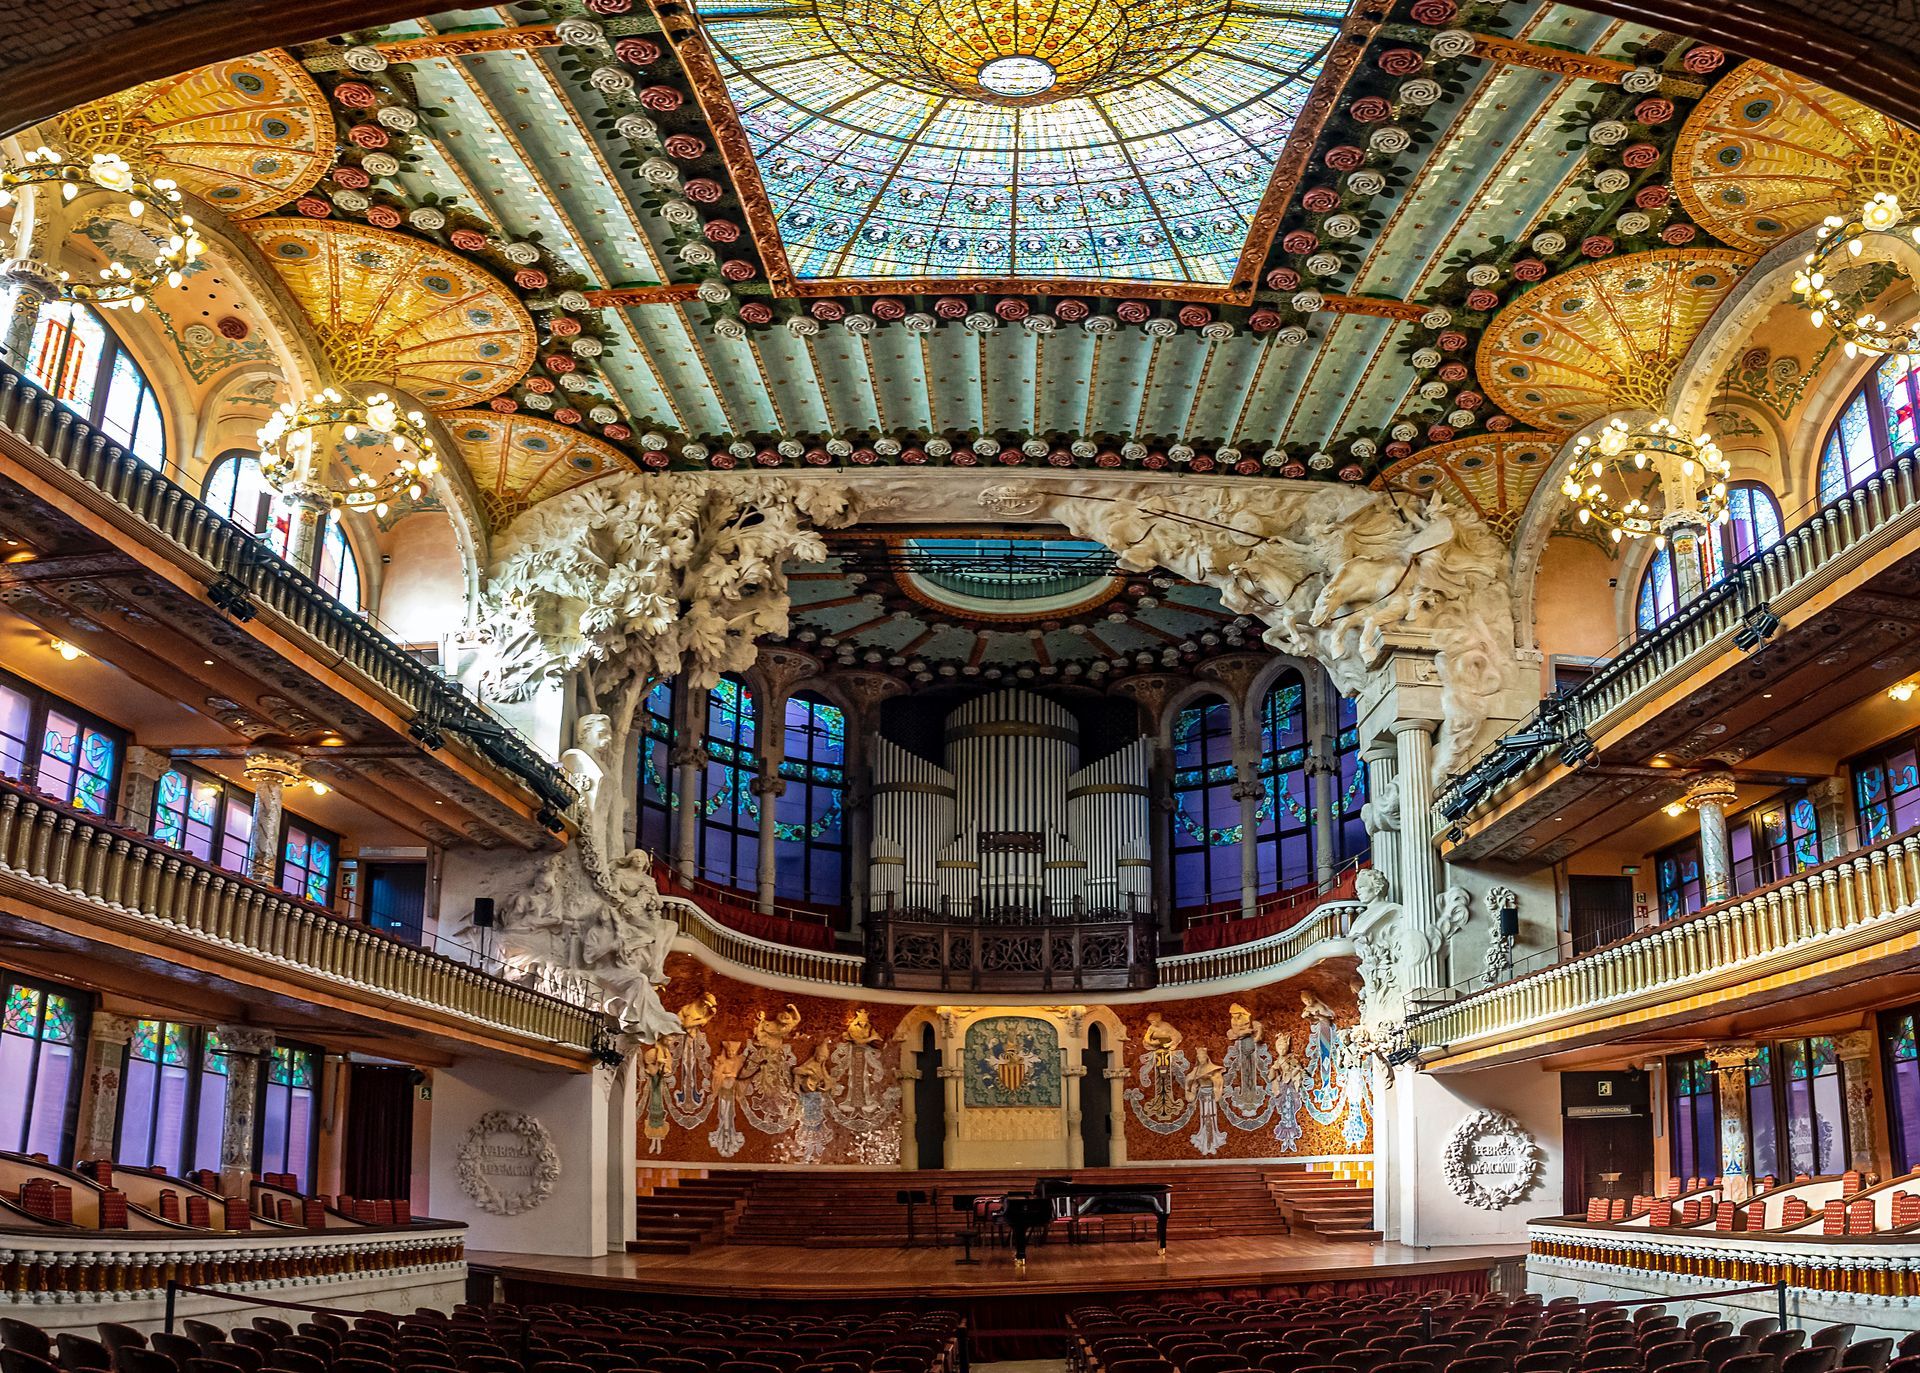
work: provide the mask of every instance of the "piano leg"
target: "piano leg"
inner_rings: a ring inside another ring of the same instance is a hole
[[[1026,1270],[1028,1234],[1026,1224],[1009,1221],[1010,1238],[1014,1253],[1016,1272],[1023,1275]]]
[[[1158,1243],[1158,1258],[1165,1259],[1167,1251],[1167,1232],[1169,1217],[1168,1211],[1158,1211],[1156,1215],[1156,1235]]]

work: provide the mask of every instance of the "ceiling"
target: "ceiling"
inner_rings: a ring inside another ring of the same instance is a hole
[[[554,0],[449,11],[297,49],[222,63],[73,112],[41,132],[86,147],[129,147],[229,213],[287,284],[341,376],[403,386],[449,419],[495,527],[534,501],[611,469],[1026,465],[1383,483],[1458,496],[1510,534],[1549,454],[1577,423],[1660,392],[1707,317],[1763,248],[1856,198],[1859,185],[1920,183],[1916,136],[1806,82],[1713,49],[1561,4],[1444,0],[1164,0],[1120,6],[1109,0],[819,0],[789,8],[743,1]]]
[[[1107,549],[1043,531],[1009,532],[975,527],[915,528],[911,532],[870,530],[830,536],[828,560],[789,568],[792,612],[787,642],[829,664],[892,675],[918,685],[1005,680],[1105,684],[1142,671],[1189,670],[1209,658],[1260,646],[1259,628],[1222,608],[1217,593],[1164,573],[1123,574]]]

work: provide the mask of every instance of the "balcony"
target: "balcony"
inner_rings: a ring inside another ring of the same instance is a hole
[[[1144,991],[1157,985],[1157,918],[1146,908],[1106,910],[1035,896],[984,903],[947,904],[934,909],[888,907],[870,914],[867,929],[866,985],[877,988],[950,992],[1026,992]]]
[[[255,882],[0,781],[0,894],[9,898],[0,922],[22,950],[83,951],[96,979],[125,978],[133,989],[172,968],[192,968],[198,983],[213,977],[345,1015],[372,1032],[395,1032],[443,1042],[448,1039],[578,1067],[602,1020],[597,1011],[502,979],[460,961],[420,949]]]
[[[509,842],[525,847],[541,845],[575,796],[563,772],[442,673],[421,662],[286,562],[10,368],[0,364],[0,475],[23,493],[7,533],[20,533],[32,552],[9,560],[5,578],[22,590],[13,608],[50,617],[52,634],[76,617],[105,630],[96,655],[180,688],[179,700],[196,702],[210,692],[259,715],[255,702],[289,700],[334,724],[356,723],[363,751],[399,759],[383,773],[414,827],[439,827],[441,842]],[[180,683],[204,683],[196,695]]]
[[[1761,768],[1766,750],[1818,726],[1845,706],[1871,697],[1920,668],[1920,472],[1906,458],[1752,557],[1656,631],[1643,636],[1580,686],[1545,700],[1534,717],[1510,733],[1447,786],[1437,806],[1452,828],[1449,862],[1502,861],[1538,868],[1602,839],[1679,796],[1690,759],[1709,754],[1746,758]],[[1735,769],[1739,779],[1778,785],[1794,778]]]
[[[1818,1017],[1829,1002],[1857,1005],[1857,984],[1869,978],[1889,997],[1920,980],[1920,830],[1833,860],[1747,895],[1644,930],[1609,946],[1413,1016],[1408,1025],[1428,1067],[1437,1070],[1529,1060],[1602,1042],[1613,1045],[1790,1000],[1799,1017]]]

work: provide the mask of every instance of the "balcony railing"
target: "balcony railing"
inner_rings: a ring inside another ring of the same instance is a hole
[[[0,780],[0,883],[10,876],[46,899],[77,898],[105,911],[121,913],[167,937],[219,948],[231,957],[304,972],[360,989],[376,1002],[414,1006],[506,1034],[585,1050],[602,1020],[597,1012],[513,983],[342,919],[330,911],[39,797],[20,787]]]
[[[1452,1052],[1545,1031],[1682,996],[1692,996],[1738,985],[1762,972],[1779,973],[1817,958],[1845,953],[1920,928],[1920,835],[1917,831],[1833,861],[1749,895],[1640,932],[1627,940],[1412,1017],[1413,1037],[1426,1049]]]
[[[664,903],[666,914],[676,921],[682,934],[740,968],[775,978],[849,988],[861,986],[864,961],[860,957],[782,944],[727,927],[688,898],[669,895]]]
[[[1569,763],[1578,761],[1578,750],[1592,751],[1592,738],[1622,718],[1658,684],[1682,677],[1727,651],[1763,614],[1783,612],[1920,525],[1920,473],[1911,457],[1902,459],[1785,535],[1780,541],[1730,568],[1722,581],[1685,606],[1659,628],[1640,637],[1582,684],[1545,699],[1532,718],[1507,734],[1444,789],[1437,806],[1446,820],[1457,823],[1474,813],[1513,779],[1530,773],[1556,750]]]
[[[1347,939],[1353,918],[1366,907],[1358,901],[1337,899],[1314,907],[1306,916],[1288,929],[1251,942],[1171,957],[1159,963],[1159,984],[1162,989],[1238,979],[1258,974],[1269,974],[1308,955],[1317,944]]]
[[[1149,909],[1093,911],[1076,902],[1051,902],[1038,897],[1028,902],[997,901],[929,909],[883,909],[869,913],[867,932],[866,982],[868,986],[911,990],[1029,992],[1146,990],[1157,983],[1157,920]]]
[[[1920,1296],[1920,1246],[1911,1234],[1799,1238],[1770,1233],[1688,1231],[1671,1234],[1567,1222],[1529,1223],[1529,1271],[1540,1276],[1605,1281],[1609,1273],[1624,1278],[1658,1275],[1662,1290],[1681,1300],[1688,1295],[1679,1279],[1718,1284],[1781,1284],[1815,1293],[1907,1301]]]
[[[236,618],[250,618],[257,603],[308,637],[336,662],[374,683],[410,710],[415,734],[426,744],[447,733],[459,737],[498,767],[521,780],[549,811],[561,813],[576,799],[573,788],[559,768],[510,727],[482,707],[455,682],[423,664],[241,528],[222,517],[10,367],[0,363],[0,426],[173,544],[177,551],[210,570],[209,599]]]

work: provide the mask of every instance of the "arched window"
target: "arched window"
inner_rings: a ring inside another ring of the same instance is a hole
[[[1367,770],[1359,756],[1357,700],[1341,696],[1337,702],[1335,754],[1339,790],[1335,799],[1336,860],[1341,863],[1369,853],[1370,841],[1360,811],[1367,800]]]
[[[1259,773],[1262,790],[1256,809],[1257,877],[1260,894],[1291,889],[1312,883],[1316,875],[1312,829],[1313,801],[1309,791],[1307,764],[1309,755],[1304,682],[1297,672],[1289,670],[1278,678],[1263,700]]]
[[[247,450],[230,450],[218,459],[210,471],[203,490],[203,501],[216,513],[258,537],[279,557],[286,558],[291,532],[291,510],[263,480],[256,454]],[[312,575],[318,585],[352,610],[362,608],[360,573],[356,557],[341,527],[338,510],[329,513],[322,532],[318,561]]]
[[[842,905],[845,895],[847,845],[843,812],[845,789],[845,723],[842,709],[807,693],[789,698],[784,712],[785,746],[779,773],[786,785],[775,806],[776,897],[783,902]]]
[[[136,362],[90,308],[73,302],[54,302],[39,309],[26,361],[27,375],[150,466],[161,469],[167,460],[164,427],[157,395]]]
[[[1920,398],[1920,359],[1911,364],[1905,355],[1891,355],[1865,380],[1843,409],[1822,443],[1817,482],[1818,499],[1823,506],[1839,499],[1879,471],[1912,453],[1920,442],[1920,425],[1916,421],[1917,402]]]
[[[745,891],[757,890],[758,805],[750,787],[757,772],[755,701],[746,685],[727,677],[715,685],[708,694],[704,746],[706,757],[701,773],[698,869],[705,880]]]
[[[672,681],[661,681],[652,687],[642,706],[642,737],[640,747],[639,844],[657,859],[664,859],[671,853],[673,841],[672,815],[676,805],[672,760],[675,690]]]
[[[1700,543],[1702,586],[1713,586],[1725,577],[1728,569],[1776,544],[1782,535],[1782,520],[1777,500],[1763,483],[1747,481],[1729,485],[1727,517],[1715,526]],[[1636,625],[1641,633],[1652,631],[1672,617],[1680,602],[1672,547],[1668,545],[1657,548],[1642,577],[1636,601]]]
[[[1232,709],[1225,700],[1215,697],[1184,708],[1176,718],[1173,731],[1172,828],[1173,900],[1176,908],[1191,909],[1239,899],[1241,890],[1240,849],[1242,834],[1239,802],[1234,798],[1233,729]]]

